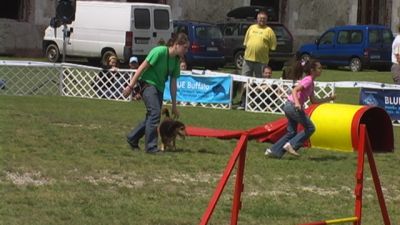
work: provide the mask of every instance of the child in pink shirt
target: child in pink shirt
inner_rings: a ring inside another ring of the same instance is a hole
[[[292,91],[292,93],[289,97],[283,109],[288,120],[287,133],[270,148],[266,149],[265,155],[280,158],[287,152],[293,155],[300,156],[297,152],[304,143],[315,131],[315,126],[304,111],[304,103],[309,99],[312,104],[327,102],[335,99],[335,95],[322,99],[317,99],[314,94],[314,80],[321,75],[322,67],[319,61],[313,60],[304,63],[304,65],[301,69],[306,75],[303,79],[299,81]],[[303,131],[297,133],[297,126],[299,123],[304,127]]]

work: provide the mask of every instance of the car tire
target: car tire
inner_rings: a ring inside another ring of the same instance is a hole
[[[116,56],[116,53],[115,52],[111,50],[109,50],[105,51],[102,55],[101,62],[101,66],[102,66],[106,67],[108,64],[108,59],[112,56]]]
[[[50,62],[54,63],[59,62],[60,58],[60,52],[58,46],[55,44],[49,44],[46,49],[46,56],[49,62]]]
[[[235,68],[241,70],[243,66],[244,60],[244,51],[238,51],[234,56],[234,62]]]
[[[351,71],[353,72],[357,72],[362,70],[362,63],[360,59],[356,57],[355,57],[351,59],[349,65]]]

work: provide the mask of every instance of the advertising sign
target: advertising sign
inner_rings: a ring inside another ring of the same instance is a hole
[[[361,88],[360,97],[360,102],[358,102],[362,105],[365,105],[378,106],[384,109],[388,113],[392,120],[400,120],[400,90],[388,89],[381,89],[365,88]]]

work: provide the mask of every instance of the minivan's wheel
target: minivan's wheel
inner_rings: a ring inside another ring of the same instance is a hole
[[[351,59],[350,62],[349,66],[351,70],[351,71],[356,72],[361,71],[362,69],[362,63],[360,59],[356,57],[355,57]]]
[[[108,64],[108,59],[112,56],[116,56],[115,52],[110,50],[108,50],[104,52],[102,56],[101,61],[102,66],[107,66]]]
[[[59,61],[60,59],[60,53],[59,49],[56,44],[51,44],[47,46],[46,51],[46,56],[49,62],[55,63]]]
[[[234,56],[234,64],[237,69],[242,69],[244,60],[244,52],[242,51],[238,51]]]

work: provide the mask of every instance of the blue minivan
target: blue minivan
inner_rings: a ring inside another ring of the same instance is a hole
[[[204,67],[210,69],[216,69],[225,65],[224,48],[224,42],[222,34],[219,28],[214,24],[203,22],[187,20],[177,20],[173,22],[174,26],[174,33],[182,32],[187,33],[190,43],[189,49],[185,56],[188,68],[189,69],[195,66],[199,66]]]
[[[393,39],[393,35],[390,29],[384,26],[378,25],[349,25],[345,26],[337,26],[327,30],[316,40],[314,44],[306,44],[301,46],[298,53],[303,59],[315,58],[320,60],[321,64],[332,67],[343,66],[348,66],[353,71],[360,71],[367,68],[379,66],[379,67],[390,68],[391,64],[391,47]]]

